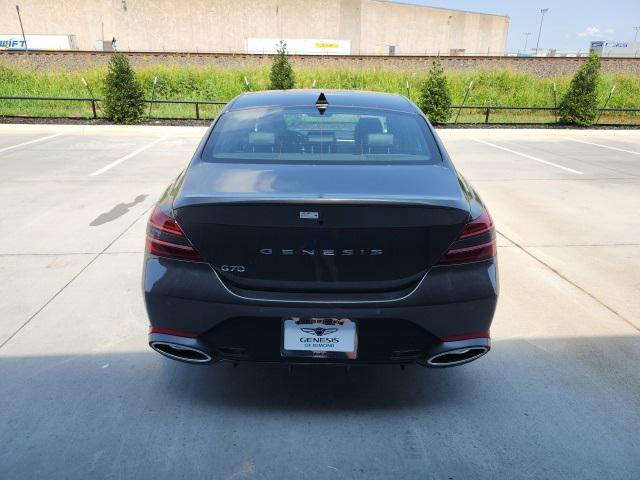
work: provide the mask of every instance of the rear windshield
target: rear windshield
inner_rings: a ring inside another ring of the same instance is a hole
[[[202,159],[209,162],[300,162],[322,163],[378,162],[391,163],[439,163],[441,158],[433,137],[424,119],[418,115],[393,111],[347,107],[328,107],[322,115],[315,106],[277,107],[255,108],[227,112],[219,118],[204,148]]]

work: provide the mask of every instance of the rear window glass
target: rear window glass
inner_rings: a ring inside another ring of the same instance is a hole
[[[384,110],[329,106],[323,114],[314,106],[305,107],[278,107],[256,108],[227,112],[219,118],[204,148],[202,160],[212,162],[327,162],[338,163],[361,162],[403,162],[436,163],[442,161],[435,141],[424,120],[418,115]]]

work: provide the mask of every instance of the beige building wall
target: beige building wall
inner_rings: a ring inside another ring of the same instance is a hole
[[[452,49],[463,49],[468,53],[485,54],[489,51],[494,54],[504,53],[509,25],[509,17],[395,3],[377,0],[362,0],[362,21],[361,48],[362,52],[385,53],[390,45],[396,46],[396,54],[413,54],[417,53],[449,55]]]
[[[451,49],[464,49],[468,53],[503,53],[505,46],[509,23],[508,17],[403,4],[378,0],[137,0],[19,0],[26,34],[47,34],[74,35],[79,50],[94,50],[98,40],[116,38],[119,50],[160,51],[194,51],[244,52],[246,38],[319,38],[351,40],[352,54],[387,53],[389,44],[396,47],[396,54],[434,53],[449,54]],[[15,0],[0,0],[0,34],[19,34],[19,25],[15,11]]]

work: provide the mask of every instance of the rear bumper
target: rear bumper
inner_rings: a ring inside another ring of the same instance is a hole
[[[490,339],[481,337],[458,341],[438,342],[431,344],[429,348],[417,351],[398,351],[402,354],[387,358],[378,358],[367,356],[353,360],[339,360],[334,358],[284,357],[276,354],[271,348],[252,349],[253,359],[239,351],[223,347],[217,348],[206,340],[199,338],[192,338],[160,333],[150,333],[149,338],[149,345],[159,353],[172,359],[202,365],[215,363],[223,360],[236,362],[243,361],[296,364],[322,364],[326,365],[345,364],[397,364],[401,365],[415,363],[432,368],[441,368],[461,365],[477,359],[488,352],[491,347]],[[180,350],[166,350],[165,346],[177,348],[185,348],[202,354],[197,357],[182,357]],[[469,357],[462,356],[444,359],[444,356],[456,352],[465,352],[470,349],[479,350]]]
[[[259,298],[259,292],[252,292],[252,298],[223,284],[208,265],[146,256],[143,282],[144,298],[152,330],[148,342],[166,342],[196,348],[211,357],[211,362],[218,360],[342,364],[415,363],[427,364],[428,359],[445,351],[475,347],[489,350],[491,341],[487,338],[496,305],[498,292],[498,277],[494,259],[471,264],[433,268],[415,288],[396,297],[367,295],[346,297],[297,297],[278,300],[272,295]],[[282,319],[293,317],[350,318],[358,323],[358,358],[347,360],[281,357]]]

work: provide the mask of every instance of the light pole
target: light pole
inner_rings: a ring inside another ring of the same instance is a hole
[[[539,50],[539,45],[541,34],[542,27],[545,14],[549,11],[549,8],[545,8],[540,10],[541,15],[541,19],[539,29],[537,41],[536,46],[536,56]]]
[[[527,49],[528,39],[531,34],[531,32],[524,32],[525,39],[524,48],[524,53],[528,52],[527,51]]]
[[[29,52],[28,51],[28,47],[25,34],[24,35],[24,30],[20,14],[20,9],[18,5],[16,5],[16,9],[19,20],[20,25],[22,33],[24,43],[25,47],[25,51]]]
[[[634,41],[635,42],[637,41],[638,33],[640,30],[640,26],[634,26],[633,29],[635,30]]]

